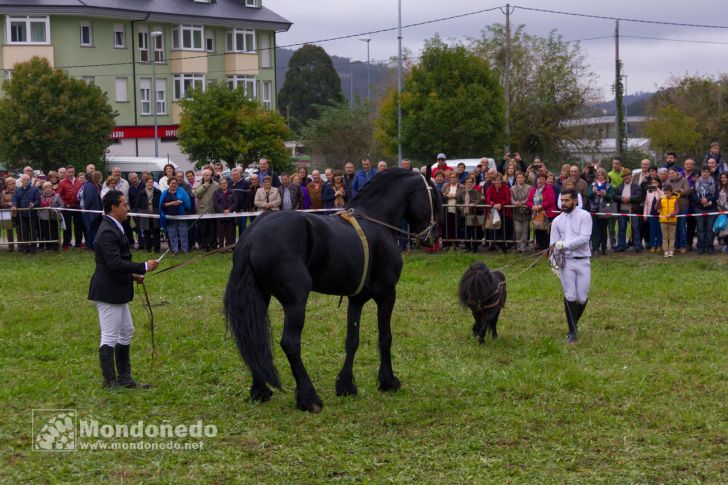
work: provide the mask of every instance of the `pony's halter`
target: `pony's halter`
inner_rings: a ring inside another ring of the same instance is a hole
[[[432,194],[433,188],[424,175],[418,173],[424,183],[427,190],[428,201],[430,208],[430,224],[422,231],[414,235],[419,239],[424,240],[428,239],[433,229],[437,225],[437,221],[435,219],[434,206],[432,200]]]

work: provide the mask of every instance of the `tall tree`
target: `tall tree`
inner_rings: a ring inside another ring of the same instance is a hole
[[[471,53],[462,45],[449,46],[442,41],[438,35],[426,41],[419,62],[405,78],[401,100],[402,112],[402,144],[405,155],[423,160],[431,160],[438,152],[444,152],[452,157],[479,157],[496,147],[502,146],[504,129],[504,107],[503,92],[496,77],[485,61]],[[397,154],[397,93],[395,88],[383,101],[377,123],[376,137],[387,153],[393,156]]]
[[[596,100],[596,91],[593,85],[594,75],[589,71],[579,45],[566,42],[553,30],[545,38],[526,33],[524,25],[519,25],[511,34],[511,57],[510,82],[511,104],[511,150],[517,152],[561,157],[575,141],[564,121],[582,117],[590,104]],[[470,49],[488,62],[503,84],[504,76],[506,40],[505,25],[493,24],[486,28],[479,39],[470,39]]]
[[[3,84],[4,95],[0,100],[0,159],[7,160],[11,169],[29,164],[46,172],[57,167],[71,164],[82,170],[90,161],[102,167],[106,150],[112,141],[110,136],[114,127],[114,119],[117,115],[109,103],[106,95],[99,87],[71,77],[59,69],[53,69],[45,58],[34,57],[30,61],[14,65],[12,78]]]
[[[323,108],[318,118],[310,120],[302,131],[302,137],[306,144],[311,150],[311,154],[323,160],[328,166],[342,168],[346,162],[358,161],[362,156],[371,155],[373,147],[373,136],[374,126],[372,113],[364,104],[358,101],[352,109],[347,103]]]
[[[290,133],[282,117],[276,113],[265,109],[256,101],[249,99],[242,88],[231,89],[224,83],[210,84],[205,91],[195,90],[190,97],[179,101],[183,110],[181,115],[178,136],[181,149],[199,167],[207,163],[223,160],[230,166],[240,163],[247,165],[261,158],[271,159],[278,170],[289,168],[290,156],[284,144]]]
[[[648,102],[648,121],[646,127],[647,134],[654,149],[674,151],[684,157],[695,157],[701,161],[707,152],[709,143],[716,140],[723,141],[728,139],[728,74],[723,74],[717,79],[710,77],[688,76],[671,79],[666,86],[659,89]]]
[[[323,48],[314,45],[306,44],[294,53],[290,60],[284,83],[279,94],[279,109],[290,118],[290,127],[296,131],[312,119],[317,118],[319,111],[317,107],[342,103],[344,99],[341,89],[341,82],[330,58]]]

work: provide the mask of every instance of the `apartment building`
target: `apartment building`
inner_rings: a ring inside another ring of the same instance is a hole
[[[276,106],[275,50],[277,32],[287,31],[292,23],[262,5],[262,0],[3,0],[0,4],[0,46],[0,65],[6,78],[12,75],[13,66],[34,56],[45,57],[54,67],[63,69],[71,75],[97,85],[107,93],[111,104],[119,114],[109,155],[154,156],[154,118],[156,113],[157,123],[158,154],[184,166],[185,158],[175,143],[180,113],[179,101],[193,88],[205,88],[208,84],[223,81],[232,87],[242,86],[248,96],[272,111]]]

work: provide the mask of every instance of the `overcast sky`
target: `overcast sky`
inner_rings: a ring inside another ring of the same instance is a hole
[[[620,52],[627,78],[627,92],[650,91],[664,85],[671,76],[696,73],[713,75],[728,71],[728,29],[711,29],[626,22],[622,21],[619,28],[622,35],[698,41],[722,42],[722,45],[628,38],[621,38]],[[397,0],[264,0],[264,5],[294,23],[289,32],[279,34],[277,43],[281,46],[397,26]],[[516,0],[511,5],[615,17],[697,24],[728,26],[728,0],[679,1],[675,0],[613,0],[609,1],[557,0]],[[614,35],[614,21],[544,13],[516,9],[511,16],[512,25],[525,24],[527,32],[542,35],[556,28],[566,41]],[[445,39],[478,36],[485,25],[506,21],[500,10],[403,30],[403,45],[418,55],[424,40],[438,33]],[[476,0],[453,0],[445,2],[430,0],[402,0],[403,25],[500,6],[506,2]],[[584,41],[581,45],[591,70],[597,75],[597,86],[605,98],[611,98],[610,87],[614,77],[614,38]],[[328,53],[366,61],[366,44],[355,38],[319,43]],[[397,32],[393,31],[371,35],[370,54],[372,60],[384,60],[397,54]]]

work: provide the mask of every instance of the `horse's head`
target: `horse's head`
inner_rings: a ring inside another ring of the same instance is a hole
[[[407,199],[404,217],[410,226],[410,232],[413,233],[420,244],[425,247],[433,246],[437,240],[437,221],[441,206],[440,198],[437,193],[437,189],[429,178],[423,175],[412,173],[416,176],[411,177],[409,197]]]

